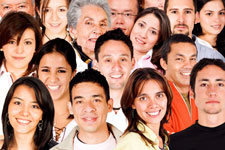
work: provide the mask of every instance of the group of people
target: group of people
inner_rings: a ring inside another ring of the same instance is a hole
[[[82,149],[93,150],[133,150],[139,149],[144,150],[179,150],[220,149],[224,148],[225,105],[225,0],[219,0],[82,0],[0,0],[0,112],[1,116],[0,133],[0,148],[4,150],[12,149],[63,150]]]

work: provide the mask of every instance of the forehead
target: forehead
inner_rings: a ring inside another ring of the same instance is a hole
[[[54,67],[63,66],[69,66],[69,65],[65,57],[61,54],[57,52],[50,52],[52,53],[48,53],[44,55],[43,56],[40,61],[40,65],[51,66],[56,66]]]
[[[177,54],[185,56],[192,56],[197,54],[197,52],[196,48],[193,44],[185,42],[178,42],[180,43],[175,43],[171,44],[170,48],[171,50],[168,55],[168,59],[169,59],[169,55],[177,55]]]
[[[32,0],[0,0],[0,4],[2,4],[15,5],[21,3],[27,3],[32,4]]]
[[[123,41],[115,40],[111,40],[104,42],[102,46],[101,45],[99,55],[107,55],[111,56],[124,55],[131,56],[131,53],[129,48]]]
[[[112,10],[117,11],[132,11],[137,13],[138,11],[138,5],[137,0],[108,0],[109,5]]]
[[[72,97],[79,96],[86,97],[90,97],[94,95],[100,95],[104,97],[104,98],[106,97],[104,92],[104,88],[97,83],[89,82],[83,82],[79,83],[74,86],[73,85],[72,92]]]
[[[213,81],[217,80],[218,79],[222,79],[225,83],[225,70],[224,70],[219,67],[215,65],[210,65],[206,66],[201,70],[197,73],[196,81],[203,79],[206,79],[210,81],[210,80]]]
[[[171,9],[177,9],[181,10],[186,9],[193,9],[194,11],[194,4],[193,0],[168,0],[168,4],[167,11]]]
[[[81,16],[80,18],[90,17],[93,18],[103,18],[101,17],[107,18],[106,11],[105,13],[104,9],[98,6],[94,5],[86,5],[82,7],[81,10]]]

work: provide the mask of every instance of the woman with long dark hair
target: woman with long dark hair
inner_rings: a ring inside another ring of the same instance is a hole
[[[124,113],[128,121],[128,126],[118,143],[116,150],[138,150],[136,149],[145,150],[158,150],[162,149],[164,150],[168,150],[168,135],[167,131],[163,128],[163,124],[167,121],[167,116],[170,115],[171,108],[172,94],[171,88],[165,78],[158,73],[154,69],[148,68],[139,68],[134,71],[129,78],[125,87],[121,100],[121,106]]]

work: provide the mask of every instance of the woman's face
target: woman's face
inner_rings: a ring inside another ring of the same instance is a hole
[[[42,116],[43,112],[37,102],[35,94],[33,89],[25,85],[21,85],[16,88],[8,107],[8,113],[9,121],[12,127],[13,127],[14,133],[31,134],[31,135],[35,133],[37,126],[40,120],[42,120]]]
[[[48,29],[48,32],[51,32],[55,34],[66,31],[67,21],[67,16],[66,16],[68,8],[66,1],[67,0],[50,0],[48,6],[42,9],[44,11],[40,13],[43,14],[44,12],[44,16],[43,23],[46,28],[47,31]],[[41,2],[41,9],[43,6],[43,0]]]
[[[165,93],[157,81],[153,80],[149,80],[145,82],[141,90],[137,96],[134,101],[134,103],[132,106],[133,109],[136,109],[138,115],[145,121],[147,126],[151,128],[158,127],[159,127],[161,121],[165,115],[167,110],[167,98]]]
[[[27,69],[28,65],[32,59],[35,52],[35,48],[36,44],[35,34],[33,30],[28,28],[28,29],[25,30],[21,37],[20,41],[18,43],[17,41],[18,35],[14,36],[13,38],[8,41],[8,43],[3,46],[3,52],[5,57],[6,63],[6,68],[11,72],[14,70],[20,69],[25,70]]]
[[[81,15],[79,19],[78,20],[77,26],[71,30],[71,34],[72,34],[74,38],[77,38],[77,44],[81,46],[84,53],[92,59],[94,58],[94,49],[96,41],[98,37],[106,32],[108,28],[108,21],[106,12],[101,7],[93,5],[87,5],[81,8]]]
[[[152,14],[148,14],[138,19],[135,24],[131,32],[130,38],[132,42],[134,49],[134,51],[136,51],[139,53],[143,53],[143,55],[147,53],[148,51],[152,49],[157,42],[159,38],[160,28],[160,23],[158,19]]]
[[[69,94],[69,83],[73,76],[72,71],[72,69],[63,55],[57,52],[52,52],[54,53],[50,53],[46,54],[41,58],[38,70],[38,76],[41,81],[45,84],[49,91],[54,101],[55,100],[59,100],[64,98],[68,98]]]
[[[199,15],[200,26],[201,24],[203,34],[210,35],[217,35],[221,32],[224,27],[225,23],[225,11],[224,6],[221,0],[213,0],[208,2],[201,8]]]

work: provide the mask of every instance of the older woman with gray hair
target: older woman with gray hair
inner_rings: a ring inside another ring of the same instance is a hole
[[[88,68],[92,68],[92,61],[94,58],[94,49],[96,41],[100,35],[104,34],[109,28],[111,23],[110,20],[110,8],[109,8],[107,0],[72,0],[69,6],[69,9],[67,13],[68,24],[70,29],[70,33],[73,39],[73,45],[75,49],[76,53],[77,61],[77,72],[82,71]]]

